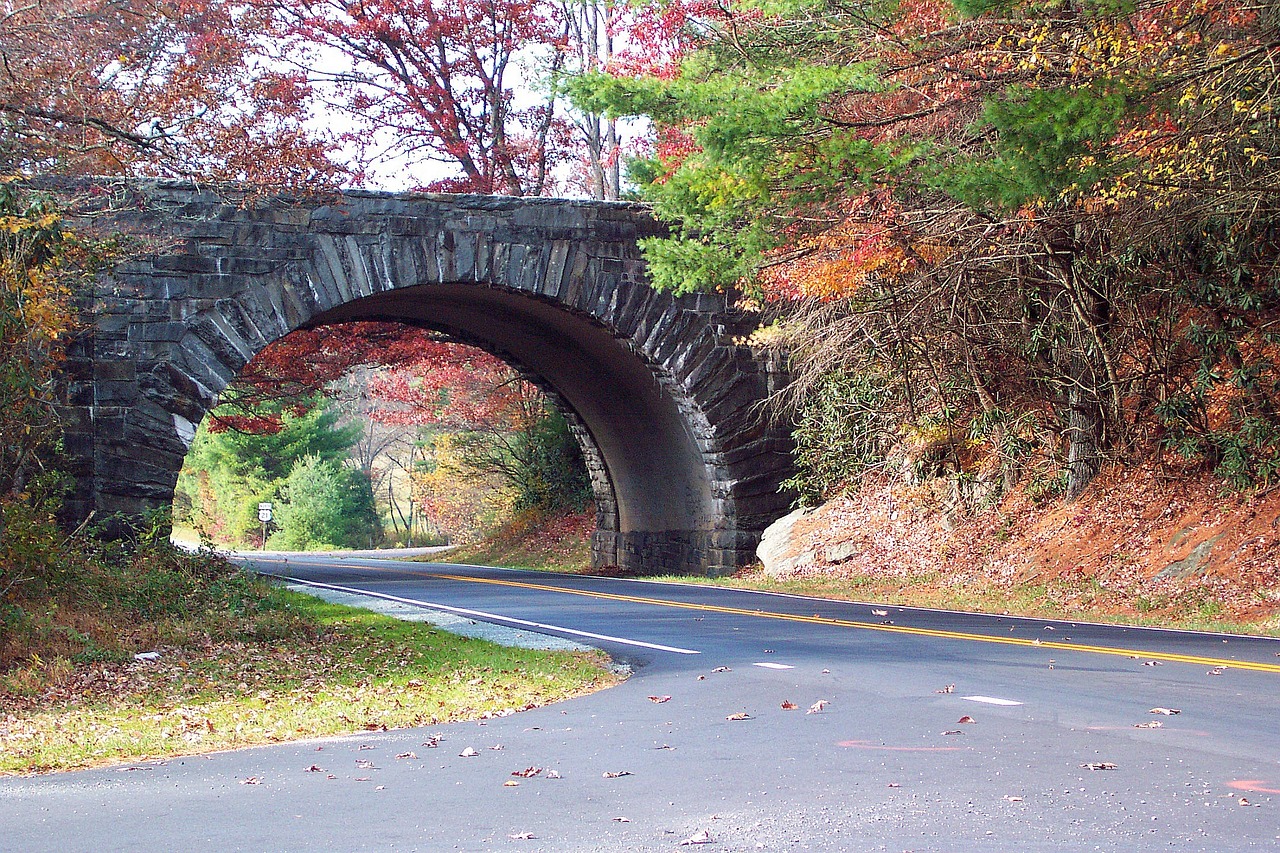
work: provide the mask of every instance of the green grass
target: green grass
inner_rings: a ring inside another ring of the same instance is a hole
[[[349,732],[431,724],[507,713],[575,696],[616,682],[603,655],[514,649],[453,635],[424,624],[403,621],[278,590],[291,614],[309,629],[267,642],[244,640],[169,650],[155,663],[103,663],[43,672],[44,680],[63,683],[33,698],[13,689],[32,668],[51,667],[39,661],[7,676],[6,716],[0,719],[0,772],[10,773],[85,767],[104,763],[164,757]]]

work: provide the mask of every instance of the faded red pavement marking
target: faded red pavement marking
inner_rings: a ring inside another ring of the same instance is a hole
[[[1247,792],[1258,793],[1280,794],[1280,788],[1274,787],[1266,787],[1266,785],[1275,783],[1271,783],[1265,780],[1235,780],[1227,783],[1230,788]]]

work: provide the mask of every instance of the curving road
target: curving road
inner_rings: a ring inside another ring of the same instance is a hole
[[[688,849],[769,851],[1280,850],[1280,641],[873,606],[731,590],[461,566],[329,557],[254,558],[257,569],[294,580],[556,635],[605,648],[635,671],[625,685],[578,700],[490,721],[276,746],[136,767],[0,780],[0,850],[394,850],[645,851]],[[529,779],[510,775],[529,766],[545,770]],[[423,746],[431,733],[442,736],[437,749]],[[262,785],[237,784],[251,775]]]

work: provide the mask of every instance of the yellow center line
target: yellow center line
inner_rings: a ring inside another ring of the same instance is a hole
[[[1235,660],[1193,655],[1043,640],[1036,640],[916,627],[868,623],[850,620],[799,615],[629,595],[572,589],[546,584],[422,572],[411,572],[421,576],[462,582],[521,588],[623,602],[715,613],[919,636],[1127,657],[1140,657],[1157,660],[1280,674],[1280,664]]]

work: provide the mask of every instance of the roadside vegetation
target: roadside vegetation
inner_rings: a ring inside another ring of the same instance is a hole
[[[584,512],[517,517],[476,543],[461,546],[436,554],[414,558],[418,561],[511,567],[579,574],[590,566],[590,536],[595,527],[595,511],[589,506]]]
[[[361,731],[424,725],[510,713],[588,692],[615,682],[603,655],[512,649],[280,590],[208,553],[189,554],[160,541],[133,550],[60,538],[56,531],[42,530],[40,541],[60,541],[59,551],[39,567],[28,561],[20,595],[8,594],[0,644],[0,773],[58,770]]]

